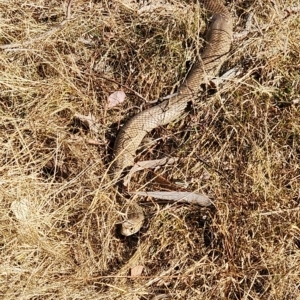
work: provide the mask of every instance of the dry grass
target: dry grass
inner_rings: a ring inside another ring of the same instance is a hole
[[[243,70],[240,76],[228,82],[215,94],[203,97],[188,116],[178,122],[156,130],[151,136],[164,138],[152,150],[139,159],[161,157],[166,155],[182,157],[178,165],[161,172],[172,184],[178,181],[188,184],[188,189],[214,195],[217,208],[208,210],[191,207],[147,207],[148,220],[141,234],[125,239],[116,234],[116,224],[121,220],[124,202],[116,188],[107,175],[111,154],[111,147],[119,125],[140,109],[149,105],[131,91],[151,100],[171,93],[184,77],[187,61],[193,61],[201,47],[197,35],[205,30],[205,18],[198,5],[189,1],[170,0],[170,5],[137,15],[134,1],[92,1],[74,0],[71,9],[71,19],[51,34],[43,35],[65,19],[66,6],[59,1],[10,1],[0,0],[1,30],[0,44],[22,43],[17,47],[0,51],[0,210],[0,243],[1,247],[0,292],[2,299],[150,299],[152,294],[169,293],[173,299],[300,299],[300,223],[299,219],[300,181],[300,114],[299,110],[300,70],[300,33],[299,12],[287,14],[284,9],[297,5],[298,1],[288,0],[231,1],[229,5],[235,20],[235,31],[242,31],[250,11],[254,14],[252,30],[246,38],[233,43],[231,55],[222,72],[236,66]],[[86,114],[91,112],[100,123],[97,135],[73,119],[76,113]],[[107,95],[122,88],[128,96],[125,104],[113,110],[106,109]],[[131,268],[137,265],[145,266],[142,275],[136,279],[128,277]],[[131,187],[144,189],[147,184],[146,177],[140,176]],[[98,145],[90,144],[90,139],[98,141]]]

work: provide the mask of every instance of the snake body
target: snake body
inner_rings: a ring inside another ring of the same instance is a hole
[[[116,174],[120,174],[125,168],[133,165],[137,150],[146,134],[155,128],[159,126],[165,125],[179,118],[184,112],[189,102],[197,98],[202,83],[206,83],[218,74],[220,68],[226,59],[230,49],[232,39],[233,31],[232,19],[228,10],[224,5],[222,0],[203,0],[204,7],[211,15],[210,25],[207,31],[205,45],[201,55],[201,59],[196,62],[189,73],[187,77],[180,87],[177,95],[139,113],[131,118],[120,130],[115,141],[114,152],[115,159],[113,167]],[[122,232],[125,235],[130,235],[136,232],[140,229],[142,221],[140,213],[137,213],[139,222],[136,222],[140,225],[135,225],[136,221],[130,219],[123,225]]]

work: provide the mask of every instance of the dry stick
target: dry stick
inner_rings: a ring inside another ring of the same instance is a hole
[[[251,29],[253,21],[253,16],[254,16],[253,12],[251,12],[248,17],[246,22],[245,29],[242,31],[234,34],[234,40],[239,40],[243,39],[250,33],[252,33],[260,31],[260,33],[267,27],[265,26],[264,26],[260,29]],[[289,7],[280,12],[276,6],[276,12],[280,15],[279,20],[283,20],[289,17],[290,15],[299,13],[300,12],[300,8],[299,6],[295,7],[297,6],[293,7]]]
[[[120,83],[115,80],[101,75],[100,78],[117,84],[123,88],[124,88],[135,94],[135,95],[147,103],[150,101],[147,100],[140,94],[126,85]]]
[[[134,277],[130,275],[102,275],[104,276],[89,277],[85,278],[87,277],[74,278],[77,280],[81,280],[79,281],[86,280],[93,280],[102,279],[113,278],[117,278],[140,279],[158,279],[156,280],[163,279],[175,279],[188,278],[193,276],[195,275],[170,275],[154,276],[156,275],[150,276],[152,275],[147,276],[142,275]],[[146,285],[149,286],[149,284]]]
[[[294,207],[296,208],[287,209],[283,209],[274,211],[264,212],[259,213],[260,216],[265,216],[277,214],[289,212],[295,211],[299,211],[300,209],[300,207]]]
[[[150,299],[153,300],[168,299],[171,297],[170,294],[159,294],[161,295],[157,295]]]
[[[71,17],[71,7],[73,0],[69,0],[67,5],[66,12],[66,18],[68,21]]]
[[[223,170],[220,170],[214,167],[208,162],[200,157],[198,157],[199,161],[203,163],[205,165],[213,170],[225,179],[225,180],[229,185],[234,192],[237,193],[238,193],[234,186],[232,185],[231,181],[228,177]]]
[[[235,39],[233,40],[239,40],[243,39],[249,34],[251,26],[252,26],[253,14],[253,12],[250,12],[247,18],[245,26],[245,29],[240,32],[235,33],[233,38]]]
[[[291,13],[296,13],[300,12],[300,7],[288,7],[288,8],[284,10],[287,14],[288,15],[293,14]]]
[[[144,101],[149,104],[154,104],[160,101],[161,100],[166,100],[171,98],[177,95],[179,94],[177,93],[173,93],[168,95],[164,97],[159,98],[154,100],[148,100],[145,98],[140,94],[134,90],[132,89],[128,86],[120,83],[113,79],[105,77],[105,76],[102,75],[99,77],[105,80],[113,82],[135,94],[138,97]]]
[[[62,28],[63,28],[66,23],[71,19],[71,5],[73,1],[74,0],[69,0],[67,5],[66,12],[66,19],[64,20],[58,25],[51,29],[52,30],[47,31],[39,36],[30,40],[31,41],[26,41],[22,43],[14,43],[2,45],[0,45],[0,49],[4,50],[8,50],[22,47],[27,46],[33,43],[46,38],[52,35],[58,31]]]

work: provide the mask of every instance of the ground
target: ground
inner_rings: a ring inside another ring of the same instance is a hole
[[[229,56],[221,71],[221,75],[232,69],[239,71],[232,77],[226,77],[219,86],[208,89],[199,96],[199,101],[191,104],[189,113],[176,122],[155,130],[148,137],[148,146],[144,145],[139,160],[160,158],[166,156],[179,158],[175,165],[156,170],[139,172],[132,180],[129,191],[148,190],[151,182],[157,190],[167,181],[167,190],[175,188],[207,194],[214,199],[214,207],[204,208],[185,205],[145,205],[151,200],[143,198],[146,222],[141,232],[131,237],[120,237],[117,229],[124,216],[128,199],[125,189],[111,180],[112,147],[119,128],[135,113],[153,105],[148,102],[175,92],[192,64],[199,57],[208,20],[200,1],[112,1],[100,0],[46,1],[0,0],[1,25],[0,48],[0,261],[1,299],[151,299],[154,295],[169,294],[169,299],[300,299],[300,207],[300,109],[300,59],[300,6],[298,1],[286,0],[226,1],[233,18],[235,34]],[[125,102],[113,108],[108,107],[108,96],[116,91],[125,91]],[[78,115],[90,116],[93,126],[80,119]]]

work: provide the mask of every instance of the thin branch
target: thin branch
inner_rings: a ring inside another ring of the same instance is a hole
[[[106,77],[102,75],[101,74],[100,78],[117,84],[123,88],[128,90],[133,93],[139,98],[146,102],[146,103],[150,102],[147,100],[140,94],[126,85],[122,84],[119,82],[113,79]]]
[[[73,1],[74,0],[69,0],[67,5],[66,12],[66,19],[65,19],[59,24],[53,28],[48,31],[45,32],[39,36],[28,41],[27,41],[20,43],[15,43],[0,45],[0,49],[5,50],[20,48],[28,46],[33,43],[45,39],[54,34],[58,31],[62,29],[67,22],[71,19],[71,5]]]
[[[295,211],[299,211],[300,209],[300,207],[296,207],[296,208],[287,209],[283,209],[274,211],[264,212],[258,214],[261,216],[267,216],[277,214],[289,212]]]
[[[66,12],[66,18],[68,21],[71,17],[71,7],[73,0],[69,0],[67,5]]]

